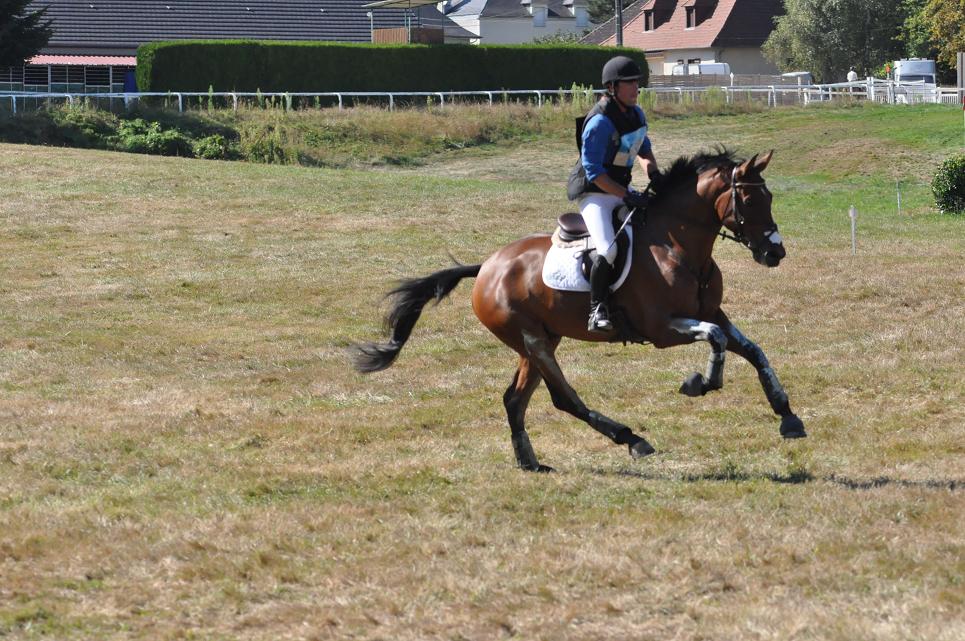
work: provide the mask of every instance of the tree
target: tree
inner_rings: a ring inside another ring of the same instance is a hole
[[[957,65],[956,53],[965,51],[965,0],[928,0],[922,12],[922,18],[928,28],[938,55],[938,61],[952,69]]]
[[[782,71],[809,70],[819,82],[843,81],[849,69],[852,65],[860,75],[867,75],[887,61],[902,57],[903,49],[898,37],[906,16],[903,0],[785,0],[786,14],[775,19],[776,27],[763,46],[764,55],[778,66]]]
[[[601,24],[615,17],[615,4],[614,0],[589,0],[588,7],[588,11],[591,21],[595,24]],[[624,8],[631,4],[635,0],[622,0],[622,4]]]
[[[51,21],[45,19],[46,8],[32,12],[26,8],[31,0],[0,0],[0,68],[19,65],[40,51],[52,37]]]

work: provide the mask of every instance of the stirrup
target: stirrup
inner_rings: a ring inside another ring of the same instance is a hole
[[[608,332],[613,330],[613,325],[608,316],[608,310],[604,304],[598,304],[592,308],[588,323],[588,331],[599,332]]]

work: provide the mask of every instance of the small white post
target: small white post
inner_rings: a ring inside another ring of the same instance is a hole
[[[900,179],[896,179],[897,206],[899,217],[901,214],[901,198],[900,183]]]
[[[849,210],[849,214],[851,229],[852,251],[852,255],[856,255],[856,225],[857,211],[854,205],[852,205]]]

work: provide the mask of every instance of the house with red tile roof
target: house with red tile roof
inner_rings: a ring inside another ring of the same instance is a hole
[[[639,0],[624,10],[623,45],[646,51],[651,75],[672,75],[674,66],[698,63],[727,62],[734,74],[775,74],[779,72],[773,63],[764,58],[761,47],[774,28],[774,18],[784,13],[783,0]],[[615,20],[611,19],[594,30],[583,39],[584,43],[613,46],[616,42]]]

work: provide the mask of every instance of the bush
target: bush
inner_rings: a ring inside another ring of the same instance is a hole
[[[225,41],[187,41],[147,43],[138,48],[137,83],[142,91],[288,91],[294,92],[435,91],[522,89],[554,89],[576,83],[599,87],[601,66],[613,56],[620,54],[632,57],[639,63],[646,77],[648,70],[642,50],[567,44],[551,45],[393,45],[323,42]]]
[[[939,210],[944,213],[961,214],[965,213],[965,154],[959,154],[948,159],[941,165],[932,182],[932,190],[936,200],[936,205]]]
[[[193,156],[193,150],[190,140],[183,134],[175,129],[162,130],[161,125],[156,122],[148,123],[139,117],[133,120],[119,122],[116,135],[110,139],[116,149],[134,153],[143,153],[176,156]]]
[[[201,158],[215,160],[225,159],[229,157],[230,153],[230,145],[223,135],[215,134],[200,139],[195,142],[193,146],[193,151],[195,156]]]

